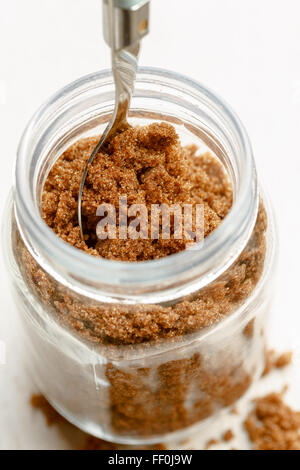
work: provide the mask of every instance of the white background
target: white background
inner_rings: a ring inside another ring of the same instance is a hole
[[[271,196],[277,217],[280,239],[280,255],[270,331],[270,343],[278,349],[292,347],[296,351],[293,369],[288,373],[292,389],[288,398],[300,410],[299,378],[300,362],[299,249],[300,137],[300,0],[151,0],[151,34],[142,42],[141,65],[159,66],[186,74],[213,89],[232,105],[246,126],[252,142],[259,173]],[[1,138],[0,199],[2,207],[12,182],[12,169],[19,138],[27,122],[37,107],[59,88],[80,76],[109,66],[109,51],[102,38],[101,16],[101,0],[0,0],[0,134]],[[33,387],[21,360],[27,352],[22,349],[19,325],[9,293],[5,270],[1,261],[0,277],[0,339],[6,344],[6,364],[0,365],[0,448],[63,448],[69,445],[65,438],[54,429],[46,429],[42,417],[31,410],[27,403]],[[276,376],[273,388],[281,386],[280,377]]]

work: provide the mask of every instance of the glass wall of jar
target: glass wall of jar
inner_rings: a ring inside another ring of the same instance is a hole
[[[161,259],[134,263],[114,261],[93,257],[63,242],[43,221],[41,215],[41,198],[44,182],[52,166],[63,151],[80,138],[101,133],[112,111],[114,103],[114,87],[110,72],[93,73],[69,85],[52,97],[33,117],[23,135],[18,151],[15,182],[4,222],[6,259],[15,299],[28,338],[28,357],[39,389],[59,412],[78,427],[100,438],[131,444],[152,443],[185,436],[195,429],[216,421],[221,410],[233,405],[263,371],[266,322],[269,306],[276,246],[272,211],[257,182],[255,166],[248,138],[240,121],[222,100],[201,85],[183,76],[159,69],[141,68],[138,74],[130,115],[130,123],[137,124],[165,121],[174,126],[182,142],[196,144],[201,151],[209,151],[226,169],[233,188],[233,204],[231,210],[216,230],[204,240],[201,249],[184,251]]]

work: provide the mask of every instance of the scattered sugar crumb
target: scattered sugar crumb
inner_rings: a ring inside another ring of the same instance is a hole
[[[40,394],[35,394],[31,396],[30,402],[32,407],[36,409],[39,409],[43,414],[46,420],[47,425],[49,426],[66,421],[50,404],[44,396]]]
[[[233,439],[234,438],[234,434],[232,430],[230,429],[228,429],[223,435],[223,439],[226,443],[227,442]]]
[[[283,393],[271,393],[254,401],[254,408],[249,414],[244,423],[245,428],[253,445],[254,450],[300,450],[300,436],[299,432],[300,422],[300,412],[295,411],[283,402]]]
[[[213,439],[215,438],[208,440],[205,446],[206,451],[207,450],[214,445],[218,444],[220,441],[217,439]]]
[[[266,359],[265,368],[263,372],[262,376],[266,376],[267,375],[274,369],[281,369],[291,364],[293,355],[294,354],[290,351],[289,351],[279,354],[273,349],[271,349],[266,351]]]

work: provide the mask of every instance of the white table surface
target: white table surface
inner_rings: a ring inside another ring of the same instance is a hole
[[[299,274],[300,196],[300,4],[299,0],[151,0],[151,33],[143,42],[140,63],[178,71],[204,83],[225,98],[237,112],[246,126],[253,145],[259,174],[271,196],[277,217],[280,240],[280,254],[270,329],[270,344],[280,351],[291,347],[295,353],[293,366],[283,374],[277,373],[258,385],[252,395],[279,388],[287,381],[291,384],[287,399],[294,407],[300,409],[300,341]],[[39,105],[59,88],[80,76],[109,66],[109,51],[101,38],[101,0],[0,0],[1,11],[0,20],[0,125],[1,145],[0,198],[2,207],[11,184],[13,163],[19,138],[28,120]],[[29,396],[35,390],[23,363],[26,352],[23,346],[20,326],[9,291],[6,273],[1,259],[0,276],[0,449],[25,449],[70,448],[74,444],[57,428],[46,428],[42,415],[32,411],[28,403]],[[229,446],[247,446],[246,441],[234,441]],[[200,448],[200,439],[195,435],[192,446]],[[221,431],[216,429],[213,438]]]

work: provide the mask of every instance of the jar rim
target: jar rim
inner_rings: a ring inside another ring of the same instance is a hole
[[[256,171],[251,145],[247,134],[241,121],[226,103],[214,93],[199,83],[181,74],[158,68],[140,67],[137,74],[137,84],[148,79],[168,86],[167,79],[180,88],[181,92],[204,98],[233,128],[242,150],[239,155],[243,182],[238,189],[231,209],[220,225],[205,239],[201,250],[187,250],[155,260],[132,262],[117,261],[94,257],[62,241],[44,222],[38,210],[30,186],[30,181],[24,177],[30,154],[30,148],[35,131],[46,116],[50,117],[59,101],[61,106],[75,94],[100,82],[113,82],[111,70],[106,70],[86,75],[60,89],[45,103],[41,106],[31,119],[23,134],[19,145],[15,170],[15,212],[19,229],[29,250],[43,268],[60,282],[65,283],[79,293],[99,299],[105,300],[108,293],[129,302],[140,301],[147,302],[147,296],[157,290],[157,302],[188,294],[218,277],[237,257],[245,246],[251,234],[256,218],[258,203],[258,193]],[[178,287],[181,280],[185,280],[185,286]],[[212,270],[212,259],[215,265]]]

